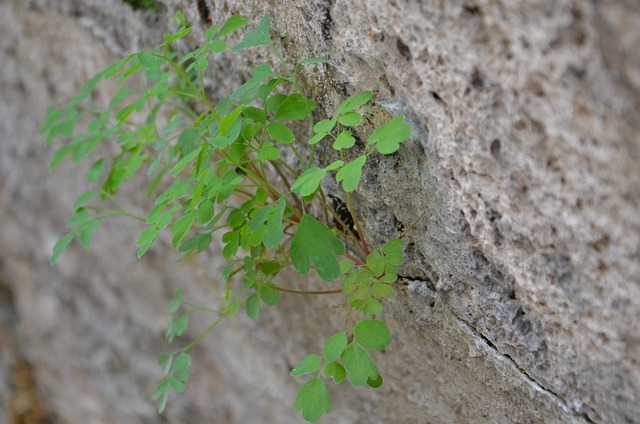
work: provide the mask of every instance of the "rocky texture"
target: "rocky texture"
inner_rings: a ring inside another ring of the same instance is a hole
[[[74,197],[85,189],[78,170],[69,167],[51,177],[46,170],[51,151],[43,150],[36,128],[48,105],[63,103],[85,79],[121,54],[153,45],[170,26],[170,16],[179,7],[196,27],[189,43],[196,44],[208,20],[217,21],[236,11],[256,19],[269,9],[275,38],[290,57],[324,56],[332,63],[305,73],[306,88],[323,110],[331,111],[345,96],[362,89],[374,89],[378,103],[367,114],[373,124],[401,111],[411,119],[416,135],[393,157],[381,159],[368,171],[356,198],[368,241],[375,245],[398,233],[426,211],[426,216],[406,235],[407,262],[398,294],[387,308],[395,342],[378,357],[386,384],[377,391],[335,387],[333,412],[325,422],[347,423],[550,422],[634,423],[640,416],[640,171],[640,78],[636,51],[640,33],[640,9],[634,0],[594,2],[559,0],[526,5],[492,1],[245,1],[241,2],[165,0],[155,13],[133,12],[123,3],[92,0],[32,1],[7,0],[0,4],[0,47],[3,62],[0,79],[0,172],[2,324],[0,395],[8,406],[21,388],[8,383],[11,366],[26,358],[34,367],[38,394],[30,402],[41,421],[101,423],[179,422],[284,423],[302,421],[291,409],[298,382],[287,378],[288,370],[307,352],[320,350],[318,335],[328,335],[340,326],[341,310],[329,300],[283,298],[283,304],[252,322],[240,317],[224,325],[194,353],[196,371],[186,396],[174,399],[168,415],[158,419],[148,398],[160,374],[152,359],[165,348],[161,339],[166,303],[177,286],[186,286],[189,295],[214,299],[219,260],[204,257],[177,267],[170,249],[159,247],[141,262],[134,259],[135,224],[117,221],[102,229],[88,253],[74,247],[53,269],[48,264],[49,251],[63,230]],[[212,85],[225,88],[241,81],[255,56],[218,64],[225,71],[210,74]],[[131,208],[144,205],[131,186]]]

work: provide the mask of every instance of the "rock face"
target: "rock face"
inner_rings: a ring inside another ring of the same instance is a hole
[[[292,405],[299,382],[288,378],[289,368],[307,353],[321,350],[320,340],[340,328],[341,314],[332,300],[285,297],[277,309],[266,311],[255,323],[239,316],[223,326],[194,351],[194,375],[184,396],[172,399],[168,413],[160,419],[149,397],[161,374],[154,357],[169,349],[162,340],[167,301],[179,286],[190,296],[215,300],[220,262],[214,255],[175,265],[176,254],[162,244],[141,261],[135,260],[135,238],[141,227],[129,222],[112,222],[100,231],[89,251],[72,247],[54,268],[47,264],[51,248],[63,231],[75,197],[86,189],[77,167],[47,174],[51,151],[43,149],[37,127],[48,105],[64,103],[87,78],[123,54],[156,45],[162,33],[175,29],[170,17],[180,9],[195,27],[188,44],[196,46],[208,24],[238,12],[257,21],[267,10],[272,16],[273,38],[291,59],[325,56],[332,64],[305,73],[305,87],[319,105],[319,116],[356,91],[373,89],[377,102],[370,112],[372,121],[406,113],[414,128],[414,137],[394,156],[379,159],[366,173],[354,200],[370,245],[379,245],[426,212],[426,216],[406,235],[406,262],[397,294],[386,309],[394,340],[390,348],[376,357],[386,382],[378,391],[337,386],[331,415],[322,422],[349,423],[640,423],[640,58],[640,8],[634,0],[592,2],[551,0],[527,4],[492,1],[261,1],[161,0],[155,12],[135,11],[117,0],[6,0],[0,3],[0,125],[2,136],[0,144],[0,392],[9,422],[22,422],[29,413],[41,422],[103,423],[210,422],[229,423],[302,422]],[[213,85],[227,92],[242,81],[255,57],[244,55],[220,63],[210,76]],[[145,203],[133,186],[128,193],[134,210]],[[26,364],[32,367],[35,378],[19,378]],[[190,335],[209,323],[203,316]]]

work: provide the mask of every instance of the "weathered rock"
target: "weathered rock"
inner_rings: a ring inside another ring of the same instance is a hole
[[[386,310],[395,340],[390,348],[377,356],[386,384],[376,391],[337,386],[332,414],[324,421],[341,423],[556,422],[634,423],[640,418],[640,134],[640,82],[637,47],[640,36],[640,7],[633,1],[586,2],[561,0],[516,5],[512,2],[324,1],[242,2],[167,0],[153,13],[133,12],[124,3],[91,0],[31,1],[10,0],[0,3],[0,48],[3,64],[0,74],[0,209],[2,213],[0,284],[14,304],[3,308],[0,373],[9,373],[12,346],[33,364],[40,397],[52,419],[69,422],[227,422],[231,423],[302,422],[292,408],[298,382],[288,378],[288,370],[307,352],[321,350],[320,338],[340,328],[343,311],[331,300],[284,297],[279,308],[265,312],[256,323],[240,317],[222,325],[194,353],[194,374],[186,395],[173,399],[165,418],[159,418],[149,397],[160,375],[154,356],[168,349],[162,341],[166,302],[181,285],[191,297],[215,300],[220,262],[214,255],[178,265],[171,263],[178,256],[162,244],[141,261],[135,260],[135,235],[141,226],[121,221],[106,224],[88,252],[73,247],[54,268],[48,265],[49,251],[62,232],[73,201],[86,187],[76,167],[48,175],[49,150],[43,149],[37,126],[49,104],[63,104],[88,77],[122,54],[155,45],[170,28],[173,11],[182,9],[195,28],[189,43],[196,46],[209,20],[217,21],[238,12],[257,20],[267,10],[271,13],[274,39],[292,59],[326,56],[332,65],[310,69],[304,76],[307,91],[329,113],[345,96],[366,88],[375,91],[377,103],[366,115],[373,124],[404,112],[414,127],[414,137],[394,156],[380,159],[365,172],[364,183],[354,196],[370,245],[380,244],[427,213],[406,236],[407,261],[398,293]],[[224,57],[210,73],[214,96],[225,93],[243,79],[251,64],[269,57],[259,49],[255,56]],[[130,207],[140,211],[145,203],[134,184],[128,192]],[[2,402],[12,397],[12,385],[0,383]],[[194,326],[191,336],[209,322],[204,316]]]

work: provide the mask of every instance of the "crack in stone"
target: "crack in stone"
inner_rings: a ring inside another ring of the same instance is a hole
[[[505,359],[514,367],[521,372],[520,373],[535,390],[546,394],[562,407],[563,411],[570,412],[589,423],[594,424],[596,423],[590,418],[586,412],[581,412],[572,407],[557,393],[541,384],[514,360],[509,354],[501,352],[494,343],[490,340],[481,332],[474,327],[468,322],[453,311],[447,308],[458,321],[458,325],[473,336],[479,339],[498,357]]]
[[[545,394],[559,405],[563,410],[583,419],[590,424],[597,424],[589,417],[588,413],[578,411],[575,407],[571,407],[559,394],[541,384],[524,369],[517,362],[513,357],[506,353],[501,352],[494,343],[490,340],[481,332],[447,306],[445,305],[446,310],[451,313],[450,315],[456,318],[458,324],[461,328],[472,336],[479,340],[498,358],[505,360],[518,370],[530,385],[537,391]],[[417,277],[398,275],[398,278],[405,281],[415,281],[426,285],[432,291],[437,293],[437,290],[430,280]]]

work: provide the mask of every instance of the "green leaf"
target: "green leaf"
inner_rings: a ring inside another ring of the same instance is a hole
[[[323,374],[327,377],[333,379],[335,384],[340,384],[346,377],[346,371],[344,367],[340,364],[336,362],[331,361],[327,363],[323,369]]]
[[[324,350],[324,355],[327,361],[333,361],[339,358],[342,354],[347,346],[348,342],[347,336],[344,331],[336,333],[329,337],[325,343]]]
[[[176,291],[176,293],[175,297],[170,300],[168,304],[168,310],[170,313],[174,313],[178,311],[178,309],[182,306],[183,302],[184,290],[181,288]]]
[[[360,156],[353,161],[343,166],[341,170],[337,172],[336,179],[338,182],[342,181],[343,190],[346,192],[350,192],[354,190],[358,185],[360,181],[362,174],[362,168],[366,161],[366,156]]]
[[[230,97],[232,99],[238,99],[244,103],[248,103],[257,96],[259,87],[262,81],[274,75],[273,72],[269,66],[265,64],[259,65],[250,72],[252,77],[233,93]]]
[[[170,387],[170,382],[166,379],[165,379],[155,387],[154,391],[152,396],[153,400],[156,400],[166,393]]]
[[[378,320],[363,320],[357,322],[354,328],[354,337],[355,341],[367,349],[372,350],[378,350],[386,348],[390,341],[390,333],[385,323]]]
[[[389,298],[393,296],[394,292],[393,288],[389,285],[379,281],[375,283],[371,286],[373,296],[377,298]]]
[[[398,115],[386,124],[376,129],[371,135],[369,141],[370,144],[374,144],[379,153],[384,154],[390,154],[397,151],[401,143],[407,140],[411,134],[412,128],[410,125],[404,123],[405,119],[405,115]]]
[[[363,118],[361,114],[356,112],[347,112],[342,115],[338,118],[338,122],[342,125],[347,126],[353,126],[357,125],[361,123]]]
[[[355,139],[350,131],[342,131],[338,136],[334,142],[333,147],[334,150],[339,150],[352,147],[355,143]]]
[[[245,116],[246,117],[256,122],[259,122],[263,124],[267,121],[266,120],[267,116],[265,111],[262,109],[254,107],[249,106],[244,108],[243,112]]]
[[[220,28],[220,24],[214,24],[206,31],[205,36],[208,41],[210,41],[214,39],[214,37]],[[222,36],[224,34],[218,34],[218,37],[215,38],[217,38]],[[181,12],[184,18],[184,14],[180,11],[180,14]]]
[[[298,193],[303,196],[309,196],[317,191],[323,178],[324,178],[328,170],[315,167],[311,167],[299,176],[291,187],[291,191]]]
[[[302,275],[305,275],[309,272],[311,261],[320,277],[329,282],[336,280],[340,275],[340,265],[335,255],[341,255],[345,253],[345,248],[343,244],[328,227],[309,215],[304,215],[292,240],[290,250],[291,259],[297,271]]]
[[[283,227],[282,222],[286,206],[286,202],[284,198],[282,198],[277,201],[277,205],[273,213],[268,218],[264,234],[264,245],[268,248],[273,248],[279,245],[283,237]]]
[[[67,248],[73,239],[74,239],[78,232],[77,231],[73,231],[60,238],[54,246],[53,249],[53,253],[50,262],[52,265],[56,262],[58,258]]]
[[[369,254],[366,260],[366,264],[367,268],[371,271],[374,276],[377,277],[381,276],[384,272],[385,261],[381,255],[378,251],[374,251]]]
[[[263,286],[260,290],[260,297],[264,303],[270,306],[275,306],[280,298],[280,291],[272,287],[268,286]]]
[[[102,175],[106,162],[104,158],[102,158],[93,163],[86,175],[87,181],[92,182],[98,182],[102,176]]]
[[[80,239],[82,247],[86,250],[89,246],[93,235],[100,227],[100,219],[93,219],[88,221],[87,221],[79,228],[80,234]]]
[[[282,103],[278,109],[274,118],[274,119],[286,121],[291,120],[299,120],[307,118],[311,112],[315,109],[315,103],[299,93],[295,93],[288,96]]]
[[[177,219],[172,226],[171,231],[173,235],[172,242],[172,246],[177,247],[178,246],[186,234],[192,227],[196,217],[196,212],[190,212]]]
[[[403,241],[397,237],[386,242],[381,248],[385,255],[384,259],[386,263],[396,266],[402,265],[404,263],[403,246]]]
[[[224,41],[220,40],[214,40],[209,44],[209,48],[212,52],[216,53],[220,53],[226,50],[227,46],[227,45]]]
[[[271,160],[275,160],[280,159],[280,153],[278,149],[274,147],[274,144],[270,142],[265,142],[259,147],[258,152],[258,160],[262,161]]]
[[[221,37],[236,30],[241,28],[249,22],[249,18],[246,18],[238,14],[234,14],[225,22],[220,31],[219,37]]]
[[[331,408],[332,402],[327,390],[325,384],[320,378],[316,377],[307,382],[300,388],[296,398],[295,405],[296,411],[301,411],[304,419],[309,422],[316,422],[322,417],[323,413],[328,413]]]
[[[271,43],[270,38],[270,18],[269,14],[265,14],[259,26],[254,30],[246,34],[241,42],[233,47],[232,50],[234,52],[245,48],[263,45],[268,45]]]
[[[239,240],[240,233],[237,231],[231,231],[223,235],[222,241],[226,243],[225,247],[223,249],[223,257],[227,259],[235,255],[239,247],[240,239]]]
[[[254,293],[248,297],[245,306],[246,312],[250,319],[254,319],[258,316],[260,309],[260,296],[256,293]]]
[[[327,134],[331,132],[335,126],[336,124],[336,120],[335,118],[330,120],[329,119],[325,119],[318,122],[314,125],[313,130],[315,133],[320,134]]]
[[[197,222],[201,225],[205,225],[213,218],[214,214],[214,208],[213,203],[209,200],[204,200],[198,208],[196,216]]]
[[[342,362],[349,375],[352,384],[357,387],[365,385],[370,378],[375,379],[378,375],[377,367],[367,352],[361,347],[351,342],[346,348],[342,356]]]
[[[76,211],[84,207],[87,202],[95,195],[95,192],[89,191],[87,191],[78,197],[76,201],[73,206],[73,210]]]
[[[176,393],[180,393],[184,392],[185,388],[186,388],[185,383],[181,381],[176,377],[172,376],[173,377],[169,377],[168,381],[170,382],[171,387]]]
[[[190,27],[186,27],[182,26],[175,34],[165,34],[163,35],[166,41],[163,45],[184,37],[187,35],[191,32],[191,28]]]
[[[273,139],[278,142],[284,144],[290,144],[295,138],[293,131],[285,125],[281,123],[277,122],[272,122],[267,126],[267,130]]]
[[[191,354],[184,353],[180,353],[175,359],[172,366],[172,370],[181,381],[186,382],[191,374],[189,369],[192,362]]]
[[[175,177],[190,163],[198,156],[203,148],[203,146],[200,146],[192,151],[184,157],[173,167],[172,172],[173,177]]]
[[[291,376],[295,376],[314,373],[318,370],[322,362],[322,357],[318,355],[313,354],[309,354],[298,363],[290,373]]]
[[[372,96],[372,92],[368,91],[364,91],[357,94],[346,99],[338,108],[336,112],[338,116],[354,110],[358,108],[366,103],[370,100]]]
[[[363,309],[362,309],[366,317],[367,316],[372,316],[379,315],[382,311],[383,308],[381,303],[376,299],[368,299],[365,304]]]

